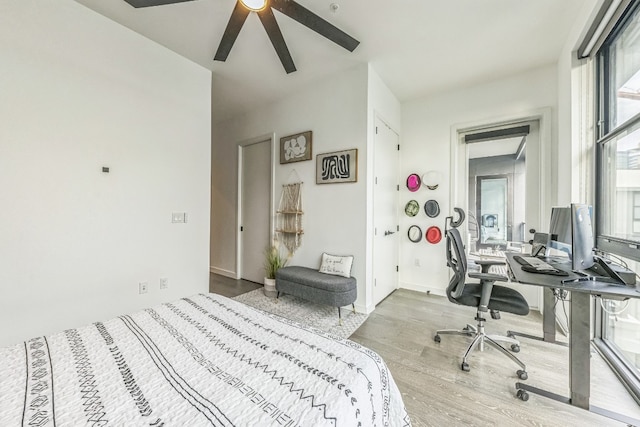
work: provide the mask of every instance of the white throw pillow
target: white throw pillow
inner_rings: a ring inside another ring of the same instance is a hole
[[[327,274],[342,276],[347,278],[351,277],[351,271],[353,260],[353,256],[337,256],[324,253],[322,255],[322,260],[319,272]]]

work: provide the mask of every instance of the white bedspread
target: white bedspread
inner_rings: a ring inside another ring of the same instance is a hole
[[[264,314],[242,304],[215,294],[196,296],[88,326],[30,340],[20,345],[0,349],[0,426],[205,426],[406,426],[410,423],[399,392],[384,361],[374,352],[353,342],[328,335],[275,316]]]

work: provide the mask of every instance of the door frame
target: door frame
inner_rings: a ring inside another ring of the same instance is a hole
[[[552,109],[547,107],[471,122],[461,123],[452,125],[450,131],[450,213],[456,207],[462,208],[466,213],[469,209],[468,202],[468,182],[469,178],[468,169],[468,145],[464,141],[463,134],[503,126],[508,126],[517,123],[537,121],[538,125],[539,140],[537,156],[539,160],[538,165],[538,174],[540,181],[540,188],[538,200],[538,219],[540,223],[535,225],[527,224],[528,228],[534,226],[538,230],[545,227],[549,220],[551,207],[554,203],[553,197],[558,195],[551,192],[552,186],[552,171],[557,177],[557,167],[552,167]],[[531,305],[542,312],[542,288],[538,293],[538,299],[537,304]],[[459,229],[464,241],[468,241],[468,234],[466,226]],[[451,277],[451,269],[448,273]]]
[[[553,206],[552,195],[550,191],[552,182],[551,151],[552,132],[551,125],[551,108],[547,107],[526,112],[473,122],[456,124],[451,127],[450,142],[450,180],[451,184],[450,191],[450,213],[454,207],[460,207],[467,212],[469,208],[468,203],[468,145],[463,142],[462,134],[489,128],[494,128],[502,125],[506,126],[515,123],[537,121],[539,125],[539,131],[538,158],[540,159],[538,167],[538,175],[540,179],[540,189],[538,201],[538,213],[540,224],[536,224],[537,227],[545,226],[549,219],[551,206]],[[467,235],[466,228],[461,227],[460,231],[464,241],[467,241]]]
[[[247,146],[268,141],[270,145],[270,193],[269,197],[270,201],[269,211],[270,221],[269,219],[270,229],[270,240],[273,240],[274,234],[274,220],[275,222],[274,209],[275,179],[275,169],[274,160],[276,156],[275,132],[237,142],[237,147],[237,200],[236,233],[236,264],[235,268],[236,272],[236,280],[241,279],[242,267],[242,234],[241,230],[242,218],[243,162],[243,149]]]

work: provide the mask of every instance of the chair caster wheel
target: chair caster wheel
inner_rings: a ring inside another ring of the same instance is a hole
[[[434,337],[434,341],[438,343],[442,342],[441,341],[441,337],[439,335],[435,335]]]
[[[522,380],[526,380],[528,379],[528,375],[526,371],[522,370],[518,370],[517,372],[518,378]],[[522,391],[524,390],[520,390],[518,391]]]
[[[467,372],[471,371],[470,370],[469,364],[464,362],[461,365],[461,370]]]
[[[511,347],[512,352],[516,353],[520,352],[520,346],[517,344],[512,344]]]
[[[516,394],[517,398],[518,398],[525,402],[529,400],[529,395],[527,391],[520,389],[519,389]]]

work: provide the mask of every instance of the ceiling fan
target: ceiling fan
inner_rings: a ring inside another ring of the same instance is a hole
[[[245,21],[251,12],[256,12],[286,72],[291,73],[297,70],[273,13],[273,9],[275,9],[337,44],[351,52],[358,46],[360,42],[341,30],[304,7],[293,0],[237,0],[236,4],[214,57],[214,60],[225,62]],[[146,7],[183,2],[192,0],[124,0],[135,7]]]

